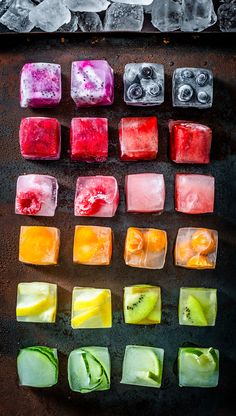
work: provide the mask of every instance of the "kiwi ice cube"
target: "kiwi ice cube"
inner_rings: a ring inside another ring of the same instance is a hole
[[[217,289],[201,288],[180,288],[179,309],[179,321],[180,325],[205,326],[214,326],[216,318],[217,310]]]

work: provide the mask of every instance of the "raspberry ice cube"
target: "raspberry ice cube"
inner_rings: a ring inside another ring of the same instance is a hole
[[[19,136],[20,142],[20,147],[22,156],[26,159],[47,160],[55,160],[59,159],[60,155],[61,147],[61,139],[60,126],[58,120],[54,118],[38,117],[28,117],[21,120]]]
[[[210,154],[212,138],[212,130],[208,127],[204,125],[192,122],[184,121],[170,121],[169,125],[170,135],[170,154],[171,160],[177,163],[191,163],[206,164],[210,162]]]
[[[58,185],[57,181],[54,177],[46,175],[31,174],[27,175],[23,175],[18,177],[16,190],[15,211],[16,214],[26,215],[41,216],[54,216],[57,204]]]
[[[126,203],[128,212],[140,212],[144,213],[151,212],[159,212],[163,211],[164,207],[165,197],[165,184],[163,174],[147,173],[142,174],[135,174],[126,176],[125,190],[126,194]]]
[[[112,105],[114,98],[114,79],[113,70],[106,60],[86,60],[84,61],[76,61],[72,63],[71,76],[71,96],[77,107],[97,106],[104,105]]]
[[[119,201],[119,193],[118,186],[117,182],[115,178],[111,176],[92,176],[88,177],[79,177],[77,181],[76,188],[75,203],[74,210],[75,216],[106,217],[113,217],[117,209]]]
[[[71,160],[80,160],[88,162],[102,162],[106,160],[108,156],[108,120],[105,118],[73,118],[71,124],[70,143],[71,141]]]
[[[196,174],[176,174],[175,183],[175,208],[177,211],[189,214],[195,214],[212,213],[214,210],[214,208],[215,179],[212,176]]]
[[[51,107],[55,106],[60,103],[61,99],[61,69],[60,65],[56,64],[46,63],[29,63],[24,65],[21,72],[20,89],[20,103],[21,107],[32,107],[34,108]]]
[[[137,117],[132,118],[125,118],[121,119],[119,126],[120,155],[121,160],[128,160],[132,161],[141,160],[152,160],[156,158],[158,150],[158,126],[156,117]]]

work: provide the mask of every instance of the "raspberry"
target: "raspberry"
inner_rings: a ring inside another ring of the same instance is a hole
[[[40,211],[41,207],[42,204],[40,200],[40,196],[38,193],[31,191],[27,192],[22,192],[17,195],[16,200],[16,208],[19,213],[23,215],[35,215]]]
[[[99,210],[101,205],[106,202],[106,198],[105,191],[102,187],[97,187],[95,188],[90,188],[92,189],[85,188],[80,192],[76,200],[75,204],[78,215],[87,216],[93,215],[97,213]]]

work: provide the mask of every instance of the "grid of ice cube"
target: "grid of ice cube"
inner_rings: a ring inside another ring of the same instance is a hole
[[[212,71],[204,68],[178,68],[173,72],[172,89],[172,99],[174,107],[192,107],[203,108],[203,109],[212,107],[213,101],[213,76]]]
[[[130,4],[117,3],[113,3],[107,10],[104,22],[104,31],[141,31],[143,26],[144,16],[143,6]]]
[[[133,105],[148,106],[155,105],[161,105],[164,101],[164,66],[159,64],[149,63],[130,63],[125,66],[124,77],[124,99],[127,105]]]

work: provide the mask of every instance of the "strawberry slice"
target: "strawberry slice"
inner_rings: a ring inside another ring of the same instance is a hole
[[[30,192],[20,192],[16,197],[16,210],[19,213],[23,215],[36,215],[41,209],[42,203],[40,200],[40,194],[33,191],[28,191]]]

